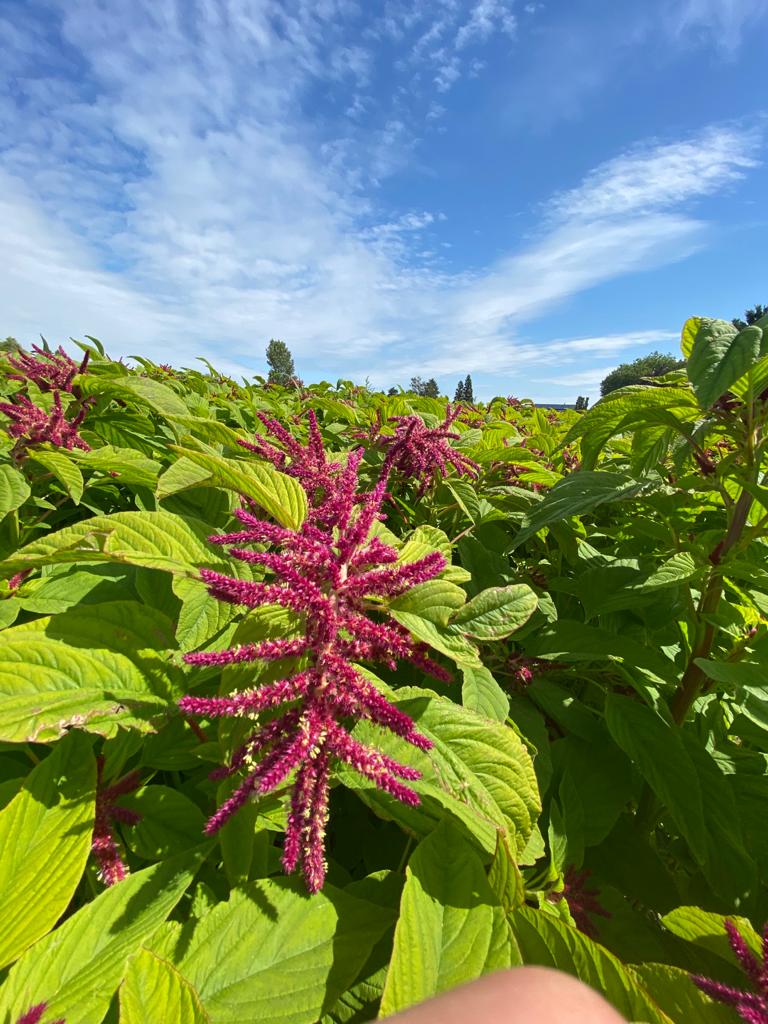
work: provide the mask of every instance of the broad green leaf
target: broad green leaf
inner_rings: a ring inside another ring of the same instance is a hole
[[[176,639],[181,650],[188,651],[195,650],[205,644],[237,616],[239,611],[237,606],[216,599],[211,596],[205,583],[199,580],[175,576],[173,584],[173,591],[182,601],[176,632]]]
[[[733,906],[749,907],[749,898],[759,889],[757,866],[747,850],[740,815],[727,779],[715,759],[696,735],[682,730],[681,738],[696,769],[704,799],[705,824],[707,837],[703,871],[712,890]]]
[[[753,366],[759,357],[763,331],[757,327],[748,327],[739,332],[730,322],[702,318],[687,364],[687,373],[701,406],[707,409]]]
[[[176,452],[201,468],[209,471],[211,484],[218,487],[223,487],[254,500],[282,525],[295,530],[299,529],[307,515],[307,499],[304,490],[297,481],[264,462],[227,459],[211,454],[173,446]]]
[[[72,646],[39,632],[16,627],[0,635],[0,739],[11,742],[45,742],[57,738],[74,725],[105,735],[113,735],[120,724],[151,729],[148,720],[167,708],[167,700],[154,692],[147,678],[126,656],[104,649],[92,651]]]
[[[154,487],[161,469],[161,464],[143,455],[134,449],[107,445],[87,452],[78,452],[75,456],[79,464],[89,469],[96,470],[116,475],[115,479],[121,483],[139,486]]]
[[[34,448],[30,453],[30,458],[48,470],[62,485],[75,503],[79,504],[84,488],[84,483],[82,473],[73,459],[74,453],[65,454],[59,451],[51,451],[41,448]]]
[[[579,515],[605,503],[631,499],[641,493],[646,485],[624,474],[604,472],[593,472],[583,469],[564,478],[551,489],[532,511],[523,517],[520,531],[514,537],[510,548],[515,549],[543,528],[575,515]]]
[[[530,617],[538,606],[538,598],[534,591],[524,583],[503,587],[496,587],[483,590],[452,615],[451,624],[458,632],[483,641],[500,640],[510,635],[522,626]]]
[[[696,337],[702,325],[702,317],[692,317],[687,319],[683,327],[681,337],[681,349],[683,357],[687,359],[690,357]]]
[[[7,464],[0,464],[0,519],[10,512],[18,508],[29,498],[31,491],[26,479],[18,470]]]
[[[327,884],[320,894],[308,897],[302,883],[281,879],[263,879],[233,891],[228,901],[217,905],[197,925],[187,947],[179,951],[178,969],[198,991],[212,1024],[241,1024],[248,1020],[264,1024],[313,1024],[355,979],[373,947],[391,923],[391,916],[381,907],[353,897]]]
[[[209,470],[192,461],[185,456],[181,456],[160,476],[155,491],[155,496],[159,500],[195,487],[204,486],[211,486],[211,475]]]
[[[147,1024],[152,1021],[167,1024],[210,1024],[210,1018],[203,1008],[196,990],[171,964],[145,949],[141,950],[130,959],[120,990],[120,1024]]]
[[[464,982],[477,978],[490,969],[512,965],[512,961],[501,965],[493,955],[494,905],[498,902],[491,889],[476,851],[453,826],[444,821],[417,847],[408,864],[394,940],[394,946],[381,1003],[380,1016],[389,1016]]]
[[[450,615],[465,604],[467,594],[459,587],[443,579],[434,579],[413,586],[403,594],[389,601],[389,610],[394,611],[408,612],[441,626],[447,625]]]
[[[700,863],[706,862],[708,842],[704,820],[703,796],[698,773],[678,730],[650,708],[636,700],[610,693],[605,705],[605,720],[613,739],[638,767],[647,782],[685,837],[696,860]]]
[[[562,448],[581,438],[582,470],[592,470],[602,449],[610,439],[633,426],[656,422],[656,413],[662,413],[662,422],[668,422],[667,414],[674,411],[675,417],[682,422],[696,420],[700,414],[695,395],[687,388],[636,385],[619,389],[602,399],[577,420],[561,443]]]
[[[49,756],[33,769],[18,794],[0,813],[0,918],[4,922],[0,934],[0,968],[12,963],[28,947],[48,932],[67,908],[82,874],[90,850],[94,813],[95,764],[88,739],[81,734],[73,733],[64,738]]]
[[[653,674],[661,682],[667,682],[677,675],[676,667],[660,653],[622,635],[572,620],[561,619],[526,639],[526,653],[535,657],[549,658],[567,662],[609,659],[623,663],[628,669],[636,666]]]
[[[125,840],[128,847],[143,859],[154,861],[164,859],[182,853],[200,843],[202,839],[205,818],[198,806],[182,793],[167,786],[153,784],[145,787],[137,793],[122,797],[120,804],[141,814],[141,821],[125,831]]]
[[[211,530],[202,522],[161,510],[157,511],[129,511],[93,517],[27,544],[0,564],[3,572],[8,575],[23,569],[58,562],[112,561],[188,575],[194,567],[214,565],[221,562],[221,555],[206,539]]]
[[[14,1021],[35,1002],[46,1001],[48,1019],[61,1017],[69,1024],[101,1024],[113,996],[125,972],[127,960],[160,926],[177,903],[192,880],[203,858],[210,848],[208,844],[180,857],[154,865],[107,889],[80,909],[62,925],[30,948],[11,970],[0,992],[0,1019]]]
[[[683,1024],[690,1021],[699,1024],[734,1024],[732,1009],[724,1004],[716,1003],[698,989],[692,981],[688,972],[678,967],[657,963],[645,963],[627,968],[629,975],[635,977],[656,1003],[671,1020]]]
[[[101,651],[111,651],[128,659],[144,676],[151,691],[171,703],[180,696],[183,677],[180,669],[170,663],[166,651],[174,647],[173,624],[162,612],[133,600],[78,605],[58,615],[36,619],[8,630],[0,640],[23,640],[28,633],[37,638],[42,634],[50,639],[62,641],[71,647],[83,649],[95,656]]]
[[[25,582],[20,599],[23,609],[40,615],[54,615],[67,610],[78,604],[97,604],[100,600],[117,601],[129,600],[135,597],[132,568],[107,564],[89,566],[81,570],[66,565],[42,576]]]
[[[546,913],[523,906],[513,912],[510,918],[513,933],[520,948],[524,963],[552,967],[573,975],[603,995],[628,1020],[650,1024],[672,1024],[671,1020],[656,1004],[631,971],[606,949],[570,925]]]
[[[187,406],[181,397],[168,386],[152,378],[135,376],[126,376],[120,378],[119,382],[113,381],[106,383],[103,389],[106,393],[114,396],[137,400],[165,418],[176,417],[186,417],[189,413]]]
[[[188,433],[211,445],[227,445],[234,448],[242,435],[220,421],[199,416],[170,416],[169,421],[183,433]]]
[[[464,637],[417,614],[392,608],[391,613],[393,618],[406,628],[419,640],[448,657],[463,668],[467,666],[480,667],[481,663],[477,648]]]
[[[499,722],[504,722],[509,714],[509,699],[491,673],[486,667],[463,667],[462,702],[463,706],[484,716]]]
[[[731,948],[725,926],[726,917],[691,906],[682,906],[664,915],[662,922],[667,929],[681,938],[699,945],[732,964],[739,964]],[[735,924],[753,953],[759,958],[762,954],[760,937],[747,919],[736,915],[728,915],[728,919]]]
[[[538,788],[530,754],[515,730],[480,716],[446,699],[415,688],[403,688],[390,696],[398,707],[413,718],[419,730],[435,744],[429,752],[421,751],[402,740],[364,722],[356,727],[354,735],[400,761],[422,771],[422,779],[413,784],[421,797],[421,805],[412,808],[395,801],[349,769],[340,771],[343,781],[384,817],[393,818],[418,835],[426,836],[447,813],[466,830],[476,843],[490,856],[495,852],[499,830],[508,835],[510,848],[519,856],[525,847],[540,812]]]

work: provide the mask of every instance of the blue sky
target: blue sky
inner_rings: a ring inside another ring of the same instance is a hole
[[[268,338],[284,338],[305,381],[346,377],[385,386],[434,375],[447,394],[469,372],[481,397],[504,393],[562,402],[599,394],[599,380],[616,364],[655,349],[676,352],[681,324],[691,313],[729,318],[768,298],[765,164],[766,106],[764,40],[768,39],[768,0],[121,0],[4,0],[0,5],[0,234],[5,256],[0,282],[1,332],[30,343],[41,331],[52,343],[92,333],[116,356],[135,352],[178,365],[193,365],[197,354],[236,374],[262,373]]]

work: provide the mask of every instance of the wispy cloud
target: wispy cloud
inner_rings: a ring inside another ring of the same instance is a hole
[[[666,17],[677,36],[684,36],[692,32],[704,33],[721,49],[730,53],[735,52],[741,44],[749,29],[768,16],[768,0],[683,0],[683,2],[667,9]]]
[[[550,210],[554,217],[571,220],[587,220],[656,212],[714,193],[742,179],[747,171],[759,165],[755,155],[761,139],[760,130],[716,125],[687,139],[661,144],[648,143],[607,162],[589,174],[579,187],[561,194],[550,203]]]

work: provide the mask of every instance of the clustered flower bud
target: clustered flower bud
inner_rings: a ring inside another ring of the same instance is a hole
[[[62,406],[60,394],[57,390],[54,394],[53,409],[49,412],[36,405],[27,396],[19,396],[11,403],[0,403],[0,410],[12,421],[7,429],[11,436],[19,439],[18,451],[20,453],[31,444],[51,443],[69,450],[77,448],[90,452],[90,447],[80,435],[78,429],[84,419],[88,409],[87,403],[83,403],[78,413],[70,420],[66,418]]]
[[[436,478],[447,475],[449,465],[453,467],[458,475],[477,479],[481,470],[478,464],[452,446],[449,441],[459,439],[461,435],[449,429],[462,412],[462,407],[458,405],[452,409],[448,406],[444,422],[437,428],[428,428],[422,419],[416,415],[392,417],[389,422],[396,424],[394,435],[381,437],[381,442],[386,450],[385,467],[393,469],[403,476],[420,481],[418,494],[423,495]]]
[[[549,903],[556,903],[565,898],[570,913],[578,929],[590,938],[597,939],[598,934],[594,924],[590,919],[590,915],[609,919],[612,915],[602,906],[598,898],[599,892],[596,888],[587,888],[587,882],[591,873],[589,869],[585,869],[580,872],[573,865],[566,870],[563,880],[563,890],[549,893],[546,898]]]
[[[24,353],[15,356],[11,355],[7,356],[8,361],[19,373],[9,374],[8,378],[24,382],[33,381],[42,392],[58,391],[72,392],[72,383],[76,375],[84,372],[88,364],[90,352],[86,354],[80,364],[76,363],[61,346],[54,352],[32,345],[34,356]]]
[[[362,449],[350,454],[345,465],[328,461],[314,414],[309,414],[309,442],[303,447],[277,421],[260,416],[272,437],[242,443],[300,482],[308,496],[309,514],[299,530],[264,521],[246,508],[234,512],[244,529],[210,538],[212,542],[228,546],[231,555],[265,571],[266,579],[248,582],[205,569],[200,573],[213,597],[248,608],[274,604],[295,612],[304,629],[302,637],[267,640],[223,651],[186,655],[189,664],[215,665],[300,659],[297,669],[275,682],[219,697],[186,696],[179,702],[183,712],[207,717],[247,717],[259,723],[232,756],[228,766],[213,773],[220,778],[244,771],[245,778],[207,823],[206,833],[215,834],[248,799],[273,792],[293,774],[291,801],[282,861],[288,874],[300,867],[310,893],[321,889],[326,874],[325,845],[330,773],[334,761],[342,762],[403,803],[418,804],[419,794],[405,783],[417,780],[421,773],[354,739],[346,723],[367,720],[392,732],[423,751],[432,747],[429,739],[419,733],[410,717],[395,707],[357,667],[358,661],[382,662],[394,670],[398,659],[406,659],[423,671],[445,680],[450,678],[403,626],[389,618],[371,618],[371,600],[393,597],[440,574],[447,564],[438,551],[412,563],[398,564],[398,552],[371,533],[386,495],[387,471],[368,494],[357,490]],[[280,708],[277,717],[258,718]]]
[[[128,870],[121,857],[119,848],[113,832],[113,822],[119,822],[126,825],[137,825],[141,819],[141,815],[137,812],[121,807],[115,802],[119,797],[135,791],[141,784],[139,772],[134,770],[117,782],[107,787],[102,787],[102,778],[105,758],[101,754],[97,760],[97,783],[95,817],[91,851],[99,865],[99,876],[103,883],[108,887],[124,879],[128,875]]]
[[[753,954],[742,935],[732,920],[725,920],[725,926],[730,946],[738,960],[755,991],[740,990],[720,982],[698,975],[692,976],[692,980],[700,990],[717,1002],[732,1006],[741,1019],[749,1024],[768,1024],[768,923],[764,926],[762,938],[762,957],[761,961]]]

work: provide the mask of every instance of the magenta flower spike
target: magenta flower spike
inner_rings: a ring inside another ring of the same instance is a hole
[[[12,421],[7,429],[10,436],[18,438],[20,447],[48,442],[68,450],[78,448],[90,452],[90,447],[78,433],[78,429],[86,415],[87,405],[83,404],[77,415],[71,420],[66,419],[62,406],[60,394],[57,390],[54,394],[54,408],[48,412],[36,405],[26,396],[17,396],[13,403],[0,403],[0,410]]]
[[[762,962],[753,954],[733,921],[725,920],[725,927],[731,947],[755,991],[740,990],[720,982],[701,976],[691,976],[692,980],[700,990],[714,1000],[733,1007],[737,1014],[748,1024],[768,1024],[768,923],[764,926],[762,940]]]
[[[142,819],[139,813],[119,806],[115,803],[119,797],[135,791],[142,784],[138,771],[133,771],[117,782],[107,787],[102,787],[102,777],[104,765],[104,755],[97,757],[97,784],[95,817],[91,851],[99,865],[99,876],[105,886],[109,887],[124,879],[128,875],[128,870],[121,857],[119,848],[113,832],[113,822],[120,822],[126,825],[135,825]]]
[[[19,372],[12,374],[8,374],[9,378],[24,382],[33,381],[43,392],[56,391],[72,392],[72,383],[76,375],[85,371],[89,360],[88,352],[80,364],[76,363],[61,346],[54,352],[32,345],[34,356],[26,353],[7,357],[8,362]]]
[[[397,799],[414,806],[420,798],[408,783],[418,780],[421,773],[358,741],[347,730],[346,721],[367,720],[425,751],[432,742],[417,731],[412,719],[388,701],[358,668],[356,662],[382,662],[392,669],[401,658],[440,679],[451,679],[399,622],[371,616],[372,600],[395,596],[440,574],[447,564],[438,551],[410,564],[397,565],[398,553],[370,533],[386,496],[386,472],[370,493],[358,492],[358,472],[362,451],[352,453],[346,463],[328,462],[314,414],[309,413],[309,445],[301,447],[279,423],[261,417],[277,444],[260,438],[249,447],[300,481],[309,498],[309,515],[297,531],[262,520],[244,508],[235,512],[245,529],[209,538],[228,547],[231,555],[264,569],[265,579],[247,582],[205,569],[200,573],[213,597],[249,608],[276,603],[297,613],[304,626],[302,638],[266,640],[225,651],[187,654],[189,664],[216,665],[301,658],[301,666],[284,678],[247,690],[213,698],[186,696],[179,703],[183,712],[207,717],[248,717],[258,722],[260,714],[282,708],[278,715],[256,726],[225,767],[213,774],[219,778],[245,772],[244,780],[208,821],[205,832],[213,835],[249,799],[269,793],[291,780],[292,791],[282,862],[287,873],[300,869],[311,893],[322,888],[326,872],[325,845],[330,773],[334,761],[344,763]]]
[[[418,494],[423,495],[435,479],[447,475],[449,466],[453,466],[458,475],[477,479],[480,471],[478,464],[453,447],[449,442],[460,437],[458,433],[449,429],[463,411],[459,404],[452,409],[448,405],[444,422],[437,428],[429,429],[420,417],[415,415],[394,417],[389,420],[396,425],[394,435],[382,439],[387,449],[385,467],[397,470],[401,476],[420,480]]]
[[[44,1001],[34,1005],[17,1020],[16,1024],[39,1024],[48,1004]],[[65,1022],[61,1017],[50,1024],[65,1024]]]

